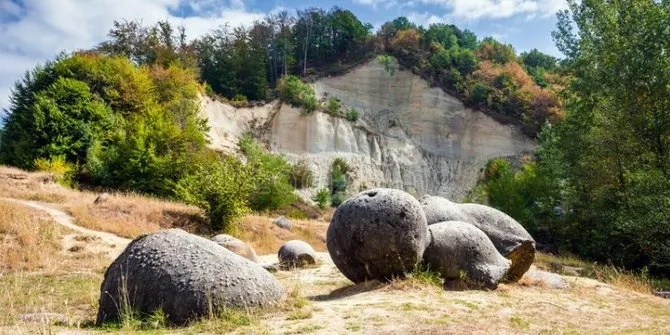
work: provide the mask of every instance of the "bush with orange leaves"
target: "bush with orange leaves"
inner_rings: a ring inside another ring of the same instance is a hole
[[[520,120],[524,131],[531,136],[537,133],[546,121],[554,122],[559,120],[562,116],[560,99],[553,90],[539,87],[519,63],[509,62],[503,65],[497,64],[489,60],[480,62],[478,70],[474,72],[470,81],[472,87],[477,85],[488,87],[487,96],[483,97],[481,90],[471,91],[469,97],[472,102],[477,103],[482,107],[487,108],[505,120]],[[551,79],[558,81],[557,77]]]

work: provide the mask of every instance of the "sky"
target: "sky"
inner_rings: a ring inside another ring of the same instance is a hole
[[[106,35],[114,20],[139,20],[148,25],[160,20],[167,20],[185,27],[190,38],[196,38],[223,24],[232,26],[247,25],[269,13],[313,7],[329,8],[337,6],[351,10],[364,22],[370,23],[377,29],[385,22],[404,15],[417,24],[427,26],[432,23],[449,23],[472,30],[481,38],[491,36],[503,42],[512,44],[519,53],[533,48],[560,57],[551,37],[551,32],[555,27],[557,11],[566,8],[566,0],[319,0],[309,1],[287,0],[0,0],[0,111],[9,107],[9,96],[14,83],[22,77],[25,72],[63,52],[92,48],[106,39]]]

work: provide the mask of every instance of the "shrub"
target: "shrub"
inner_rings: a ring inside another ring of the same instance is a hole
[[[247,167],[254,171],[252,181],[255,185],[253,192],[249,195],[249,203],[252,209],[259,211],[268,210],[274,210],[288,206],[296,200],[296,196],[293,193],[294,189],[292,185],[289,181],[289,176],[292,170],[292,166],[287,162],[283,156],[271,153],[257,143],[254,139],[247,135],[240,140],[240,148],[246,157],[247,161]]]
[[[309,167],[305,161],[300,162],[292,166],[291,171],[289,175],[289,180],[291,184],[297,189],[301,189],[311,187],[313,186],[314,180],[313,172],[309,168]]]
[[[34,161],[34,168],[39,171],[48,172],[52,174],[56,177],[56,181],[60,184],[67,187],[72,187],[74,183],[73,179],[75,170],[76,170],[74,165],[67,162],[65,156],[61,155],[62,156],[57,156],[50,159],[39,158]]]
[[[352,108],[347,112],[346,119],[352,122],[356,122],[360,117],[360,113],[354,108]]]
[[[311,85],[303,83],[297,76],[289,75],[281,78],[278,84],[278,88],[280,99],[296,107],[302,107],[307,112],[312,112],[318,108],[318,103],[315,94],[314,89]]]
[[[340,206],[347,198],[347,196],[346,192],[342,191],[334,193],[331,197],[331,206],[336,207]]]
[[[325,110],[328,113],[332,115],[338,116],[340,115],[341,105],[340,101],[334,98],[330,98],[327,102]]]
[[[429,62],[432,69],[437,72],[451,67],[452,59],[449,50],[442,47],[439,47],[431,57]]]
[[[383,65],[386,72],[392,77],[395,73],[395,69],[393,66],[393,58],[389,55],[381,55],[378,57],[378,61]]]
[[[347,162],[343,159],[338,157],[334,160],[332,164],[331,179],[331,205],[335,207],[339,206],[346,198],[346,192],[348,183],[346,174],[349,172],[349,166]]]
[[[330,193],[328,189],[324,188],[319,190],[313,199],[317,204],[319,208],[323,210],[327,205],[330,199]]]
[[[197,98],[200,86],[193,71],[176,66],[165,67],[138,67],[123,57],[107,57],[92,53],[80,53],[61,57],[34,70],[15,86],[0,153],[3,162],[25,168],[31,168],[36,158],[49,158],[64,155],[66,161],[78,169],[73,173],[93,184],[167,197],[174,197],[174,185],[185,175],[194,171],[193,163],[206,147],[206,122],[198,116]]]
[[[248,212],[248,199],[255,188],[253,176],[254,172],[250,167],[243,164],[233,157],[211,157],[200,164],[195,172],[186,176],[179,181],[175,188],[175,195],[187,203],[203,208],[210,222],[212,230],[216,231],[233,232],[236,228],[235,224],[240,217]]]
[[[249,101],[248,103],[247,97],[241,94],[237,94],[228,102],[233,106],[237,108],[246,107],[250,106],[249,105]]]

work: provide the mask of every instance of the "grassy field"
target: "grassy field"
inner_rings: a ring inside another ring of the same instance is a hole
[[[92,325],[96,313],[100,287],[106,267],[111,261],[109,251],[119,249],[100,239],[65,228],[42,211],[6,200],[0,200],[0,298],[0,334],[93,334],[115,332],[130,334],[398,334],[670,334],[670,301],[652,296],[652,282],[645,277],[605,266],[587,263],[575,258],[538,254],[535,266],[539,269],[560,273],[569,284],[568,289],[555,289],[543,282],[524,278],[519,283],[503,285],[493,291],[444,291],[430,272],[416,272],[407,279],[387,283],[371,282],[355,285],[341,275],[327,255],[324,242],[327,224],[324,220],[292,220],[293,231],[280,229],[271,223],[272,218],[261,215],[250,215],[243,219],[236,234],[255,248],[265,264],[276,262],[276,251],[285,240],[303,239],[320,251],[318,265],[307,269],[274,273],[287,290],[287,300],[277,306],[263,309],[229,310],[178,329],[166,324],[164,314],[156,313],[142,320],[131,318],[120,324],[97,327]],[[198,209],[189,206],[131,195],[115,194],[103,205],[94,205],[95,193],[66,190],[54,183],[45,175],[0,167],[0,198],[15,198],[41,201],[72,215],[78,225],[127,237],[171,227],[182,227],[193,232],[208,233],[200,227]]]

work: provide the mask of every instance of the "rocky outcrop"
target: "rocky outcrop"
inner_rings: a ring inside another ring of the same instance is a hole
[[[406,273],[411,272],[421,260],[428,241],[428,227],[420,203],[409,194],[399,190],[378,188],[359,193],[346,201],[335,211],[327,232],[327,247],[333,261],[338,268],[347,278],[356,283],[368,280],[389,280],[395,277],[403,277]]]
[[[122,314],[130,311],[148,314],[160,308],[165,312],[171,322],[180,324],[212,312],[216,313],[226,307],[247,307],[271,304],[281,299],[283,295],[283,289],[277,279],[259,265],[251,262],[231,252],[214,242],[178,229],[170,230],[141,236],[131,242],[124,251],[107,269],[101,288],[97,318],[97,324],[119,320]]]
[[[220,150],[233,151],[240,135],[249,131],[268,144],[271,150],[285,154],[290,161],[306,161],[315,176],[315,187],[301,192],[304,198],[311,198],[317,190],[328,185],[332,161],[338,157],[346,159],[351,167],[349,191],[353,193],[371,187],[386,187],[403,189],[415,195],[435,194],[458,200],[462,199],[477,181],[481,169],[489,159],[504,156],[514,156],[533,149],[535,144],[513,126],[502,124],[480,112],[465,107],[459,100],[437,88],[431,88],[427,82],[408,71],[397,69],[392,77],[377,60],[372,60],[341,76],[320,79],[314,83],[318,95],[323,98],[336,97],[347,108],[356,108],[361,114],[361,119],[355,123],[320,112],[304,115],[299,109],[276,102],[260,107],[237,109],[207,98],[203,99],[202,114],[209,119],[212,146]]]

